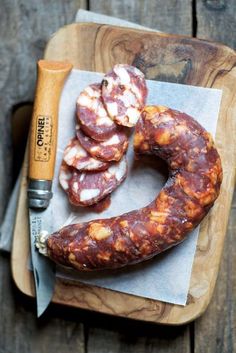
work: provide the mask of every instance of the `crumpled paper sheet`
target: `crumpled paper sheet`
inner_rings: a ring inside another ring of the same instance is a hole
[[[54,195],[52,202],[54,230],[58,230],[63,226],[71,223],[82,222],[94,219],[112,217],[144,206],[151,202],[162,188],[166,180],[166,176],[163,172],[163,166],[153,158],[149,161],[143,158],[138,161],[134,161],[133,149],[131,140],[127,155],[129,167],[128,177],[124,182],[111,196],[112,201],[109,209],[99,214],[83,208],[73,209],[68,203],[66,194],[58,184],[58,175],[64,149],[71,137],[75,136],[75,105],[76,99],[83,88],[92,83],[101,81],[103,75],[98,73],[73,70],[64,87],[60,103],[59,120],[58,150],[56,164],[55,180],[53,186]],[[58,269],[57,276],[76,279],[82,282],[126,293],[176,304],[185,305],[187,298],[192,266],[196,247],[199,228],[196,228],[184,242],[146,262],[115,271],[103,271],[95,273],[80,273]],[[147,104],[165,105],[178,110],[183,111],[192,116],[204,126],[214,136],[215,134],[222,92],[220,90],[154,81],[147,81],[149,91]]]

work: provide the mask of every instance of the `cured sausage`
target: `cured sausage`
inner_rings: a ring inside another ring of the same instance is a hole
[[[125,156],[120,162],[112,163],[107,170],[103,171],[91,172],[80,172],[77,170],[68,166],[64,163],[62,163],[59,175],[59,180],[62,187],[68,195],[69,201],[72,205],[77,206],[89,206],[95,204],[101,200],[117,188],[122,182],[125,178],[127,174],[127,162]]]
[[[94,158],[88,154],[88,152],[82,147],[77,138],[72,138],[64,151],[64,155],[63,159],[69,167],[70,165],[80,171],[95,171],[104,170],[108,168],[110,164],[111,163],[104,162]]]
[[[72,267],[78,270],[92,270],[117,268],[146,260],[163,251],[183,241],[188,233],[204,218],[218,196],[222,179],[222,171],[220,158],[210,134],[198,123],[188,115],[162,106],[148,106],[144,110],[136,128],[134,139],[134,148],[137,154],[153,154],[165,160],[169,166],[170,174],[167,182],[155,200],[149,206],[109,219],[100,219],[67,226],[48,237],[46,241],[48,256],[57,263]]]
[[[96,203],[96,204],[89,206],[90,210],[97,213],[100,213],[104,211],[109,208],[109,207],[111,203],[111,194],[108,195],[103,199]]]
[[[71,180],[74,168],[73,168],[69,166],[63,161],[62,162],[59,173],[59,182],[64,191],[68,192],[70,185],[70,180]]]
[[[73,169],[74,168],[69,167],[64,161],[61,166],[59,176],[59,180],[60,184],[64,190],[64,191],[68,192],[69,190],[69,182],[72,177]],[[96,203],[89,206],[91,210],[97,213],[100,213],[107,209],[110,206],[111,202],[111,197],[109,193],[106,197]]]
[[[142,72],[135,67],[124,64],[119,64],[114,66],[114,68],[104,76],[102,83],[102,96],[105,107],[109,115],[117,124],[130,127],[134,126],[140,117],[141,111],[145,104],[147,96],[147,88],[144,75]]]
[[[120,129],[117,129],[116,133],[112,135],[109,139],[103,142],[98,142],[85,135],[81,130],[77,124],[76,131],[77,137],[80,143],[83,147],[93,157],[105,162],[114,161],[119,161],[127,150],[129,141],[126,132]]]
[[[63,189],[67,192],[69,189],[69,180],[70,180],[72,176],[73,168],[71,168],[63,162],[60,169],[59,177],[59,181]],[[91,211],[98,213],[100,213],[109,208],[109,207],[111,203],[111,196],[109,193],[106,197],[88,207],[89,207]]]
[[[92,84],[86,87],[81,93],[78,98],[76,103],[77,117],[79,123],[81,128],[85,134],[94,139],[98,141],[104,141],[110,138],[116,132],[117,126],[108,115],[104,107],[101,96],[101,84],[97,83],[98,84]]]

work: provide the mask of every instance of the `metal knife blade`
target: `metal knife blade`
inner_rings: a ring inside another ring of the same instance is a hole
[[[39,236],[45,235],[52,233],[52,208],[50,204],[47,209],[39,211],[40,210],[29,209],[29,215],[31,239],[31,254],[32,266],[34,274],[36,295],[37,305],[37,316],[40,317],[46,309],[50,302],[53,294],[55,282],[55,267],[51,261],[47,257],[42,255],[44,248],[38,249],[40,244],[36,242],[38,241]]]

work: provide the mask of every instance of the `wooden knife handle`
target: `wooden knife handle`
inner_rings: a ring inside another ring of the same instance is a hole
[[[60,97],[64,83],[72,68],[71,64],[67,62],[58,62],[54,61],[40,60],[37,65],[37,82],[34,105],[30,133],[29,156],[29,165],[28,176],[30,179],[41,180],[53,180],[56,153],[57,143],[58,119],[58,113]]]

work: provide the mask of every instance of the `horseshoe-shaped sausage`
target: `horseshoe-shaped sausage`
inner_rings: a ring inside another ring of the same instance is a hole
[[[187,234],[200,223],[211,207],[218,196],[222,179],[222,171],[220,157],[215,147],[211,136],[201,125],[188,115],[162,106],[147,106],[143,111],[135,129],[134,146],[136,154],[153,154],[165,160],[169,167],[169,179],[155,200],[146,207],[113,218],[93,221],[66,226],[56,233],[49,236],[46,241],[48,256],[57,263],[80,270],[92,270],[117,268],[136,263],[146,260],[184,240]]]

